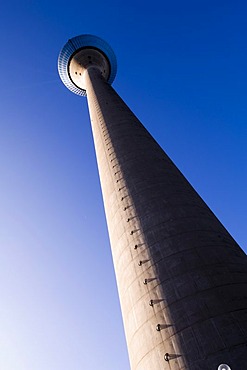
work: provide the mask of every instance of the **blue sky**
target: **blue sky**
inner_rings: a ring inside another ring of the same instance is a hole
[[[2,2],[0,6],[1,75],[0,96],[0,247],[1,251],[0,266],[0,370],[129,370],[129,365],[99,183],[86,100],[73,94],[62,85],[57,72],[57,58],[60,50],[70,37],[85,33],[98,35],[110,43],[118,58],[118,72],[114,85],[116,89],[173,160],[241,246],[246,250],[246,191],[247,185],[246,156],[247,87],[246,15],[247,5],[245,1],[136,1],[102,1],[84,2],[76,0],[71,3],[63,1],[24,1]]]

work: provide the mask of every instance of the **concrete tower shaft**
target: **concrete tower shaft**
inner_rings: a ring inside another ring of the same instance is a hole
[[[88,65],[83,72],[83,81],[87,96],[105,209],[115,269],[130,360],[132,370],[216,370],[220,364],[228,364],[232,370],[246,370],[247,318],[247,257],[227,231],[160,147],[107,81],[98,66]]]

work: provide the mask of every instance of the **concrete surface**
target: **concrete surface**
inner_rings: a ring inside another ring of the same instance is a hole
[[[172,162],[114,90],[104,79],[97,67],[87,67],[83,77],[86,88],[104,203],[123,317],[130,360],[132,370],[216,370],[221,363],[226,363],[234,370],[247,370],[247,259],[245,254]],[[164,356],[167,352],[169,361],[165,361]]]

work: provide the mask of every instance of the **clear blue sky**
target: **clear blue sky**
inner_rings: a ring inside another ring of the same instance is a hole
[[[246,153],[247,89],[247,52],[246,48],[247,14],[247,2],[238,0],[166,1],[59,1],[49,0],[37,1],[3,1],[0,6],[1,75],[0,94],[0,259],[0,370],[129,370],[129,365],[99,183],[86,100],[73,94],[64,87],[57,74],[57,59],[59,51],[69,38],[84,33],[92,33],[108,41],[118,57],[118,71],[114,87],[170,156],[237,241],[246,250],[246,219],[247,157]]]

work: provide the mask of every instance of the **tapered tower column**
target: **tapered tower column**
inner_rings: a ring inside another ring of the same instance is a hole
[[[72,39],[66,44],[59,57],[60,75],[66,86],[78,94],[87,96],[105,209],[117,281],[130,360],[132,370],[212,370],[217,370],[221,363],[221,369],[246,370],[247,336],[247,262],[245,254],[157,143],[110,85],[116,70],[116,64],[113,52],[103,40],[87,35]]]

